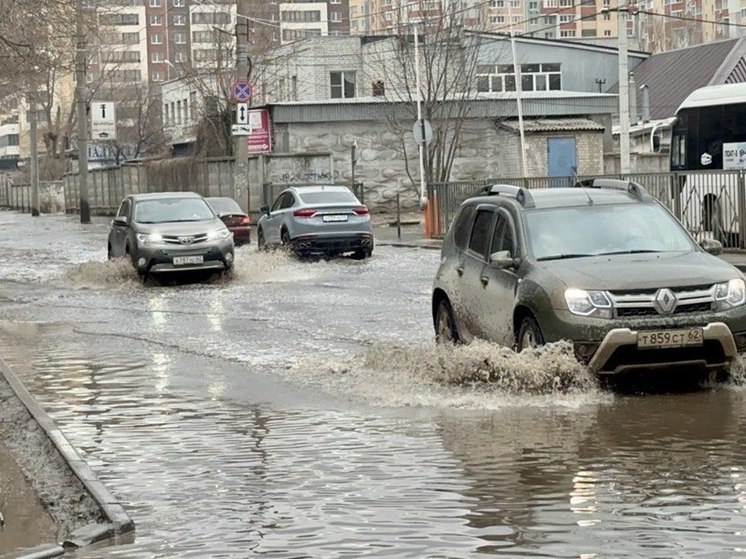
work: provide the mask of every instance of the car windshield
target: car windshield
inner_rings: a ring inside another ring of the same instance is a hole
[[[528,241],[533,254],[538,260],[543,260],[589,256],[651,252],[680,252],[692,250],[693,245],[683,229],[667,211],[655,204],[626,204],[622,205],[602,205],[538,210],[527,214]]]
[[[223,213],[244,214],[240,207],[236,201],[230,198],[207,198],[208,202],[217,213]]]
[[[356,197],[349,191],[333,190],[335,191],[320,191],[299,193],[299,197],[304,204],[329,204],[346,203],[355,204],[359,203]]]
[[[134,213],[134,221],[141,223],[157,223],[191,221],[198,221],[211,219],[215,216],[208,204],[201,198],[164,198],[160,199],[144,200],[136,203]]]

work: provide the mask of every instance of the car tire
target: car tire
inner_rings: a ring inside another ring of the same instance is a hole
[[[107,260],[113,260],[113,255],[111,246],[110,243],[107,247]]]
[[[266,250],[266,242],[264,236],[263,229],[259,228],[257,232],[257,249],[261,251]]]
[[[460,339],[458,334],[452,308],[448,300],[444,298],[439,304],[436,311],[435,320],[436,342],[440,344],[445,343],[459,343]]]
[[[533,316],[526,316],[521,322],[516,342],[518,352],[528,348],[542,346],[545,342],[540,328],[536,320]]]
[[[288,251],[292,252],[293,250],[292,243],[289,234],[288,230],[283,228],[281,232],[281,243],[283,248]]]

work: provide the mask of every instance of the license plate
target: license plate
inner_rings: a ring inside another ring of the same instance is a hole
[[[691,328],[689,329],[683,329],[639,332],[637,335],[637,347],[643,349],[686,347],[687,346],[701,346],[703,343],[703,330],[700,328]]]
[[[343,214],[341,215],[324,215],[322,219],[323,219],[324,222],[345,222],[348,220],[348,216]]]
[[[195,256],[177,256],[173,257],[173,264],[178,266],[179,265],[184,265],[203,264],[204,260],[202,255]]]

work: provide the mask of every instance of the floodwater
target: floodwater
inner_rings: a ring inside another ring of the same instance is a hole
[[[141,285],[125,263],[105,261],[105,221],[83,226],[64,216],[33,218],[0,211],[0,352],[134,519],[138,529],[134,543],[80,552],[79,557],[169,558],[174,557],[552,557],[746,557],[746,404],[742,373],[729,385],[683,393],[623,395],[602,390],[562,344],[518,355],[486,343],[454,348],[435,347],[429,313],[429,291],[439,252],[378,246],[371,261],[298,262],[281,254],[257,254],[252,247],[240,249],[233,279]]]

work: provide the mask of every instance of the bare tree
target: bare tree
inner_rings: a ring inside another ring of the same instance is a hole
[[[406,117],[395,116],[390,121],[393,129],[402,139],[400,147],[407,162],[409,157],[406,138],[411,137],[412,124],[417,120],[417,104],[418,94],[415,63],[415,58],[419,57],[420,83],[419,94],[423,118],[432,123],[433,135],[426,149],[425,177],[428,182],[444,182],[449,180],[466,121],[469,117],[473,99],[476,95],[475,83],[481,37],[478,33],[467,31],[467,26],[474,30],[474,22],[468,20],[474,11],[463,2],[435,3],[426,0],[410,1],[402,3],[393,13],[398,20],[397,33],[394,40],[376,42],[370,48],[374,62],[371,75],[387,76],[386,81],[373,81],[374,94],[382,94],[390,101],[407,106]],[[417,20],[419,52],[415,53],[414,25],[411,20]],[[408,163],[407,170],[414,186],[416,182]]]

